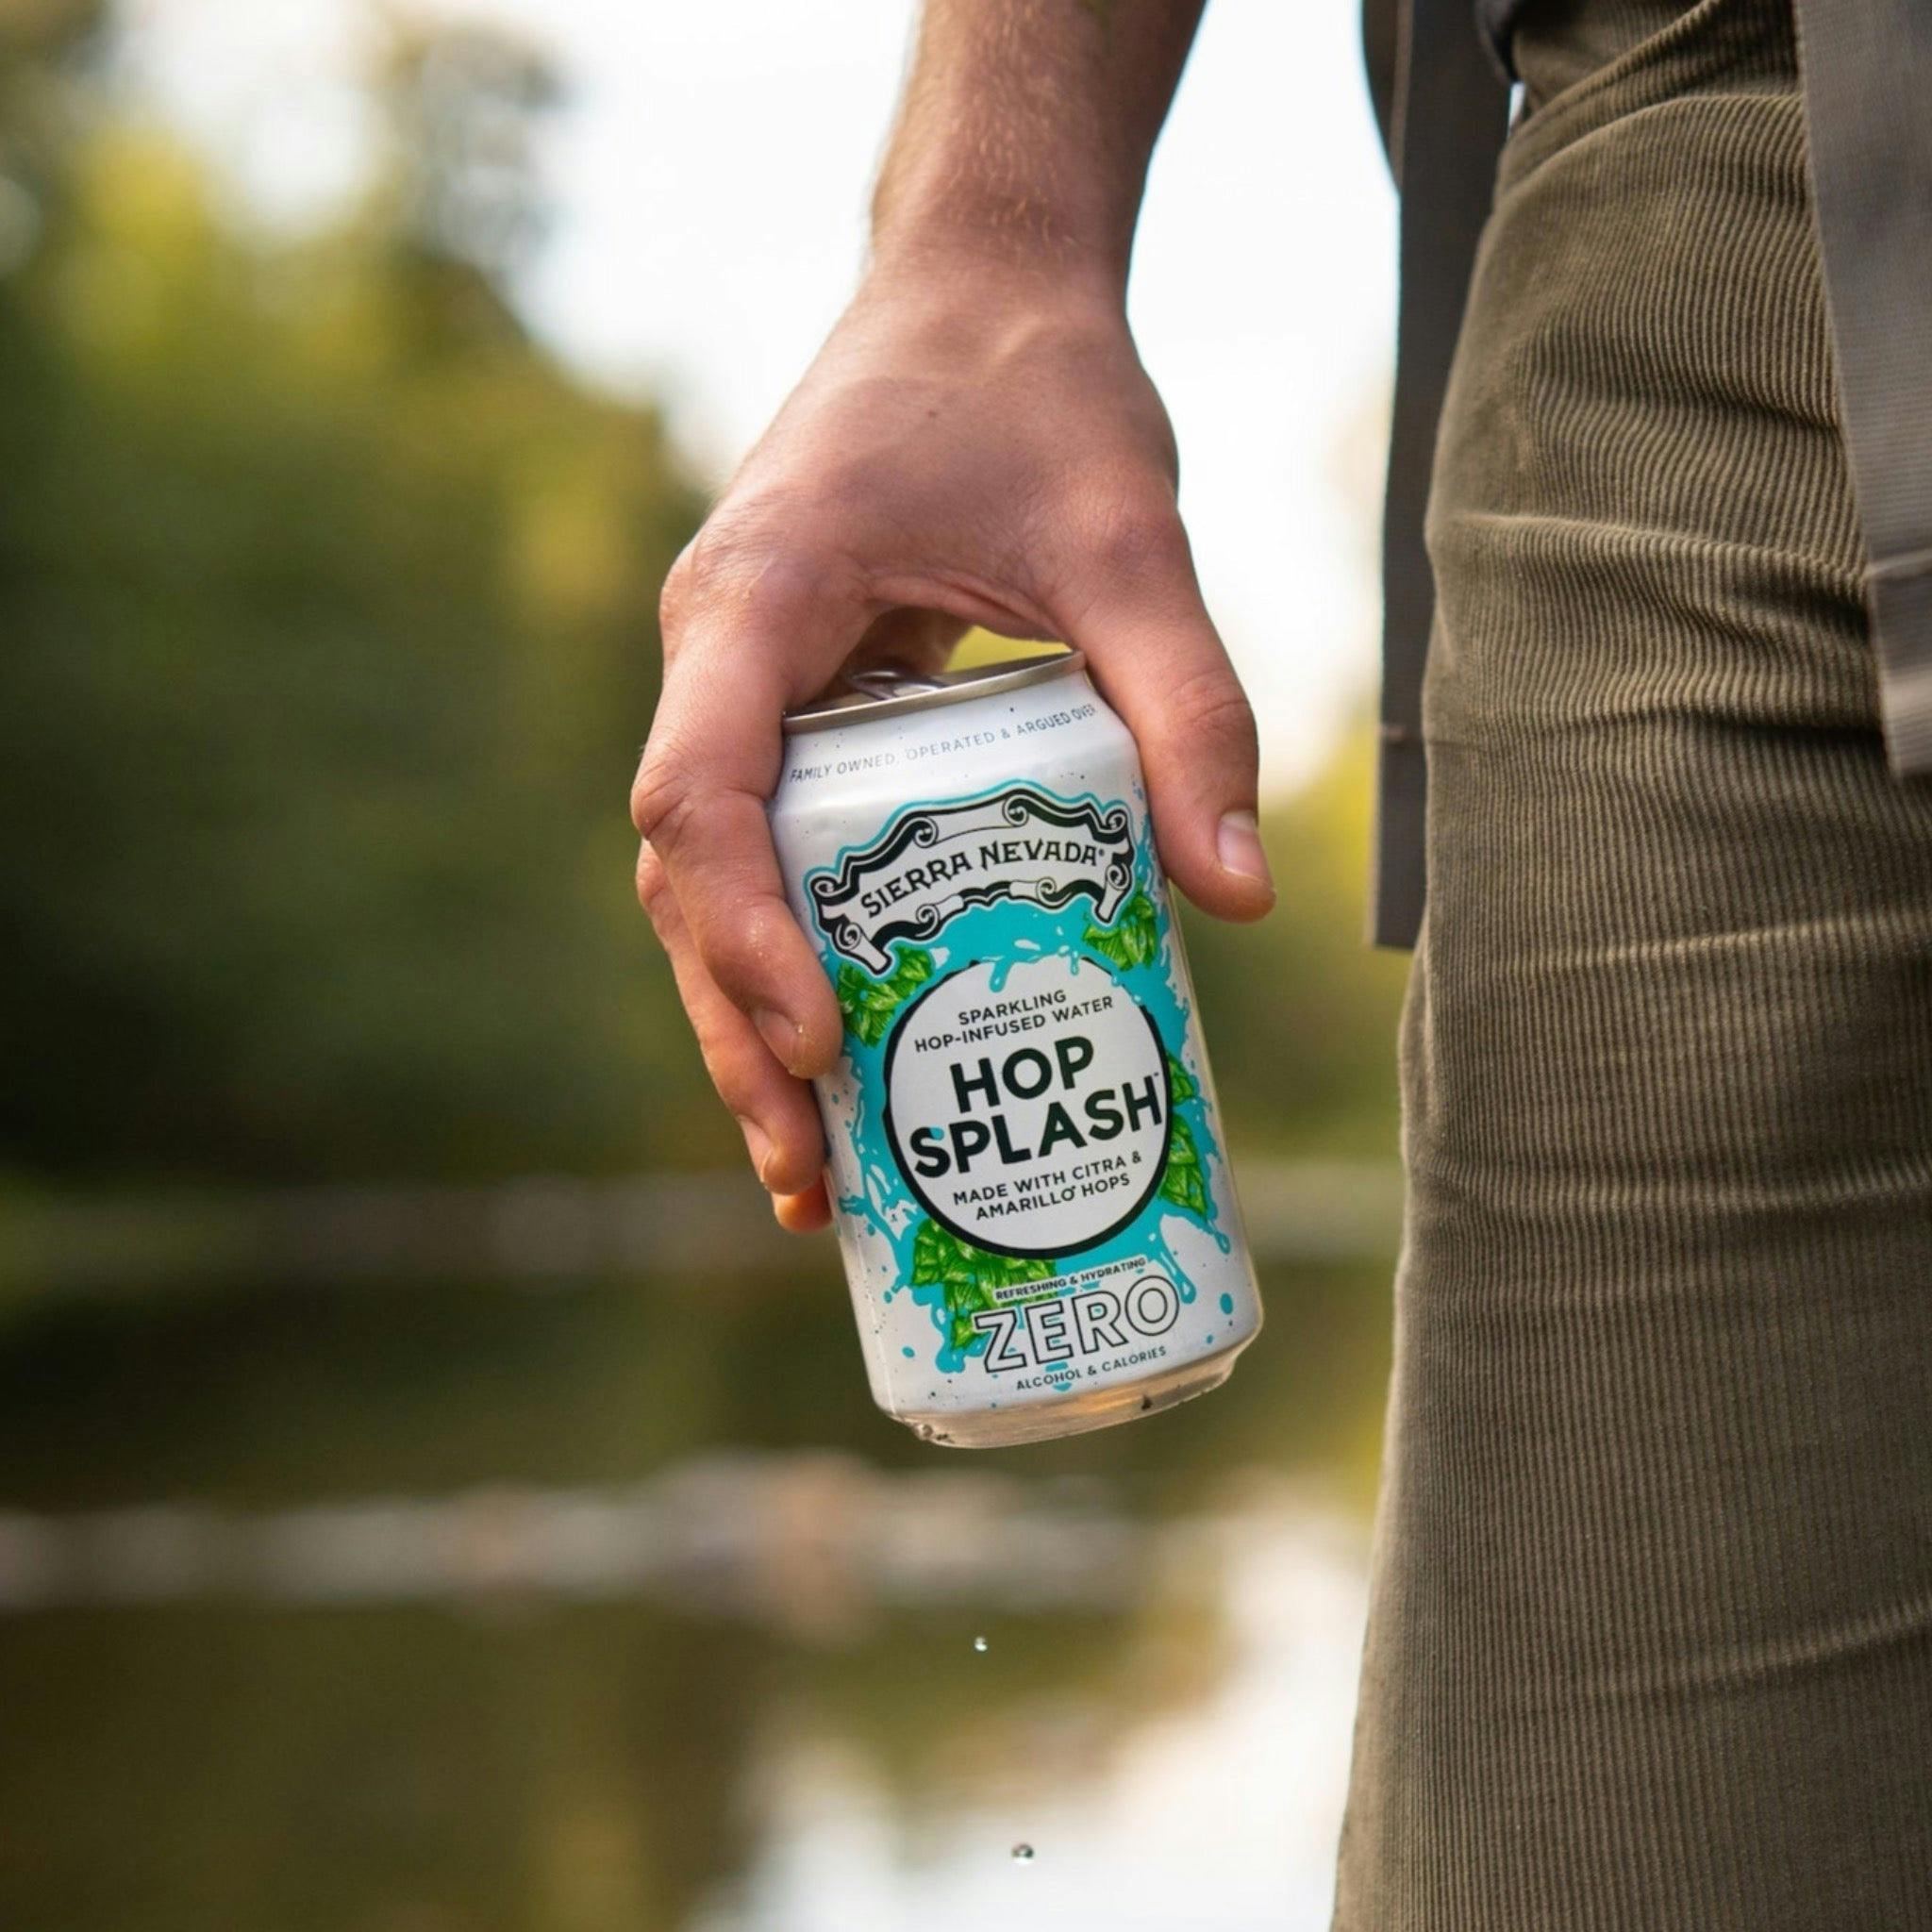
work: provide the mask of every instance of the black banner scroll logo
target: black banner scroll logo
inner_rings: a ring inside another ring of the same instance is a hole
[[[1020,784],[976,799],[908,809],[896,817],[877,841],[808,875],[806,885],[817,924],[836,950],[876,976],[889,972],[892,941],[930,942],[960,911],[1019,899],[1056,911],[1083,895],[1092,903],[1097,924],[1110,924],[1133,886],[1134,856],[1131,816],[1125,803],[1066,802],[1032,785]]]

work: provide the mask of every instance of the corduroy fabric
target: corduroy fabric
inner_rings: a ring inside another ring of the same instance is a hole
[[[1440,598],[1423,715],[1430,758],[1429,902],[1403,1032],[1409,1199],[1369,1636],[1335,1924],[1341,1932],[1890,1932],[1932,1928],[1932,793],[1889,776],[1809,195],[1787,0],[1530,0],[1514,43],[1531,110],[1506,149],[1437,450],[1429,540]]]

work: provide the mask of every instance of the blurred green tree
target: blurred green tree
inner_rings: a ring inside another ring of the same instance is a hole
[[[374,190],[330,232],[276,246],[224,226],[197,170],[166,136],[101,111],[84,61],[94,8],[11,9],[0,81],[23,128],[0,171],[32,208],[33,241],[0,281],[0,409],[9,478],[0,507],[0,941],[8,958],[0,1161],[75,1174],[138,1168],[255,1176],[604,1168],[707,1151],[687,1119],[697,1071],[663,1021],[669,991],[630,901],[624,789],[654,692],[656,585],[702,508],[652,410],[589,391],[528,340],[503,290],[541,219],[527,125],[555,90],[527,49],[473,30],[401,44],[379,79],[390,140]]]
[[[1305,1156],[1391,1158],[1395,1150],[1399,1108],[1393,1046],[1408,965],[1407,955],[1371,950],[1364,943],[1364,890],[1370,868],[1373,742],[1364,729],[1351,733],[1310,784],[1263,814],[1261,831],[1280,893],[1276,908],[1259,928],[1233,927],[1184,913],[1186,941],[1208,1030],[1219,1091],[1239,1151]]]

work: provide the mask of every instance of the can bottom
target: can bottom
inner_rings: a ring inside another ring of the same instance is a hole
[[[1153,1378],[1113,1385],[1059,1399],[996,1408],[905,1413],[894,1417],[924,1441],[954,1448],[991,1448],[1047,1441],[1108,1427],[1169,1408],[1218,1387],[1229,1377],[1235,1360],[1251,1337],[1214,1355],[1196,1358]]]

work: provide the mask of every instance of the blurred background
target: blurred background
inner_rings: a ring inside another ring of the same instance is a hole
[[[1362,950],[1374,514],[1393,239],[1347,8],[1213,6],[1156,169],[1131,306],[1176,420],[1203,579],[1260,712],[1280,911],[1260,929],[1188,928],[1271,1319],[1225,1391],[1139,1427],[977,1458],[924,1448],[872,1410],[832,1250],[779,1239],[708,1087],[632,894],[625,792],[654,699],[658,580],[836,313],[861,255],[865,198],[905,52],[911,0],[0,0],[0,1925],[63,1932],[819,1932],[819,1928],[1324,1926],[1358,1650],[1398,1207],[1392,1039],[1404,962]]]

